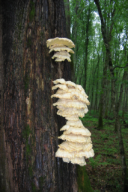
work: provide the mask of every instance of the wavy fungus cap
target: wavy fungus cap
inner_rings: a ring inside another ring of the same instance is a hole
[[[51,49],[54,47],[52,46],[56,47],[60,46],[61,47],[63,46],[61,45],[69,47],[70,48],[71,48],[75,47],[74,43],[69,39],[67,38],[63,38],[55,37],[57,38],[52,38],[47,40],[47,47],[49,47]]]
[[[74,51],[71,49],[65,46],[61,47],[63,46],[57,46],[59,47],[54,47],[50,49],[49,53],[53,51],[57,51],[55,52],[60,51],[58,52],[62,51],[65,51],[66,49],[66,51],[74,54]]]

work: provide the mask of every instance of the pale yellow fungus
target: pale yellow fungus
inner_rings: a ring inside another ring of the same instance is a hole
[[[54,84],[59,84],[57,83],[66,84],[66,81],[63,79],[55,79],[57,80],[53,81]]]
[[[55,52],[60,51],[66,51],[74,54],[74,51],[71,49],[65,46],[61,47],[57,46],[59,47],[54,47],[50,49],[49,53],[53,51],[57,51]]]
[[[63,38],[55,37],[57,38],[48,39],[47,42],[47,47],[51,47],[50,46],[53,48],[52,46],[56,45],[57,47],[58,45],[61,46],[63,45],[68,47],[71,48],[75,47],[74,43],[69,39],[67,38]]]
[[[60,129],[60,131],[64,131],[62,135],[57,138],[61,139],[65,141],[59,145],[59,148],[54,156],[63,158],[63,161],[67,163],[71,162],[73,164],[78,164],[81,166],[87,165],[86,164],[85,158],[89,158],[94,156],[94,152],[92,147],[91,134],[89,130],[83,126],[82,121],[78,118],[80,117],[84,117],[84,116],[88,111],[87,105],[91,104],[90,103],[87,98],[89,98],[88,97],[81,85],[77,85],[74,83],[70,81],[66,81],[63,79],[58,79],[52,82],[57,85],[52,87],[53,90],[58,89],[55,94],[52,95],[51,98],[55,97],[59,99],[58,100],[57,102],[52,105],[58,108],[57,114],[64,117],[67,121],[65,125]]]
[[[53,56],[52,55],[52,59],[55,59],[56,62],[61,62],[67,59],[70,63],[71,62],[71,58],[70,60],[71,55],[68,53],[74,53],[74,52],[71,48],[75,47],[74,43],[69,39],[65,38],[61,38],[55,37],[57,38],[49,39],[48,39],[46,43],[47,43],[47,47],[50,49],[49,53],[53,51],[55,52]]]
[[[59,51],[61,52],[57,52],[53,55],[52,59],[57,58],[56,61],[59,59],[63,61],[66,59],[70,62],[71,62],[70,55],[68,52],[64,51]]]

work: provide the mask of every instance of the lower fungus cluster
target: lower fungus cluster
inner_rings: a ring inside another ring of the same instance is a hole
[[[57,102],[52,105],[57,106],[58,110],[57,114],[66,118],[67,122],[66,123],[60,130],[60,131],[64,131],[62,135],[59,138],[65,141],[59,145],[59,148],[54,156],[63,158],[63,161],[68,163],[70,162],[73,164],[78,164],[81,166],[87,165],[86,164],[85,158],[89,158],[94,156],[94,152],[92,148],[91,134],[89,130],[83,126],[83,125],[79,117],[84,117],[84,116],[88,111],[87,105],[91,104],[88,100],[88,97],[85,92],[81,85],[77,85],[74,83],[70,81],[66,81],[63,79],[58,79],[52,82],[56,85],[52,87],[53,91],[54,89],[58,89],[56,93],[51,96],[52,98],[54,97],[59,98]]]

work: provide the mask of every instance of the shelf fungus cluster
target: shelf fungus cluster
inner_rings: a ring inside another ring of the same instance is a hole
[[[52,82],[55,84],[52,88],[52,90],[58,89],[57,90],[57,92],[50,97],[54,98],[53,97],[59,98],[57,102],[52,105],[58,108],[57,114],[66,118],[67,122],[66,123],[60,130],[60,131],[64,131],[62,135],[59,138],[65,141],[59,145],[59,148],[54,156],[63,158],[63,161],[68,163],[70,162],[74,164],[78,164],[82,166],[86,165],[85,158],[93,157],[94,156],[94,152],[92,148],[91,135],[90,131],[86,128],[83,125],[79,117],[84,117],[84,116],[88,111],[87,105],[91,104],[88,100],[88,97],[85,92],[81,85],[77,85],[74,83],[70,81],[66,81],[63,79],[58,79]]]
[[[74,52],[71,48],[75,47],[74,43],[69,39],[67,38],[61,38],[55,37],[57,38],[49,39],[47,41],[47,47],[50,49],[49,53],[53,51],[55,52],[52,58],[53,60],[54,58],[56,62],[60,62],[66,60],[66,59],[70,62],[71,62],[71,58],[70,60],[71,55],[68,53],[74,53]]]

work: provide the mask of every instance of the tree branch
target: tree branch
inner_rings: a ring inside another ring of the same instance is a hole
[[[128,64],[125,64],[127,65],[123,67],[117,66],[114,67],[113,70],[116,68],[124,68],[128,67]]]
[[[112,38],[111,34],[113,27],[114,22],[115,10],[115,6],[114,4],[114,8],[111,14],[112,17],[111,22],[109,34],[109,41],[111,41],[111,36]]]
[[[102,34],[104,41],[105,44],[107,44],[106,33],[106,27],[104,21],[103,14],[102,16],[101,8],[99,2],[99,0],[94,0],[95,3],[97,7],[100,18],[101,22],[101,28]]]

